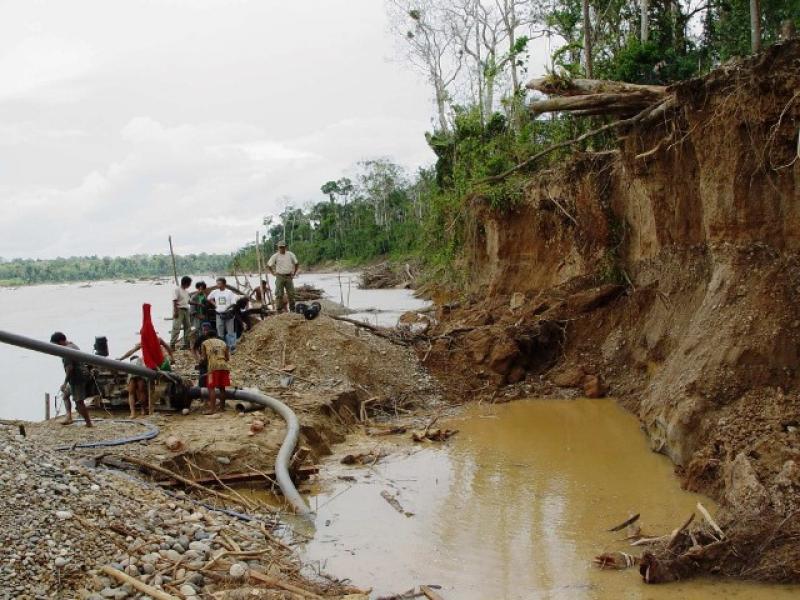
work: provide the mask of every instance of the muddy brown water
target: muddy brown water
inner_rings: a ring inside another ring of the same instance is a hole
[[[713,512],[717,509],[709,499],[681,490],[668,459],[650,452],[636,419],[609,400],[579,400],[571,401],[525,400],[505,405],[475,407],[442,425],[461,431],[446,444],[408,447],[368,467],[343,467],[335,456],[323,466],[324,479],[337,482],[310,499],[317,512],[316,533],[303,548],[301,557],[315,568],[373,590],[373,597],[404,591],[421,584],[435,584],[445,599],[709,599],[736,598],[781,600],[800,597],[800,587],[758,585],[749,583],[696,580],[661,586],[644,585],[637,571],[600,571],[591,565],[591,558],[602,551],[621,550],[640,554],[619,540],[625,533],[608,533],[606,529],[639,511],[645,533],[664,534],[681,524],[700,500]],[[390,493],[410,516],[399,513],[381,494]],[[372,441],[364,449],[380,445]]]

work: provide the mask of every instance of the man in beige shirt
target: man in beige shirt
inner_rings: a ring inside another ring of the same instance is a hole
[[[275,287],[276,309],[278,312],[282,312],[285,306],[284,299],[284,291],[288,295],[289,303],[289,310],[294,312],[295,306],[295,291],[293,283],[293,279],[296,275],[299,267],[299,263],[294,253],[287,250],[287,246],[285,241],[282,240],[278,242],[278,251],[271,256],[267,264],[269,271],[275,278]]]

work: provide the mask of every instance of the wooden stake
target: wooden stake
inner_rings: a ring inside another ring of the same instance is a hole
[[[106,574],[124,584],[129,584],[134,588],[143,593],[157,600],[180,600],[179,598],[148,585],[110,566],[104,566],[100,569]]]
[[[177,272],[176,261],[174,252],[173,247],[171,235],[168,238],[171,258],[172,260],[173,269],[175,285],[178,286],[178,277]]]
[[[50,420],[50,395],[49,393],[45,393],[45,421]]]

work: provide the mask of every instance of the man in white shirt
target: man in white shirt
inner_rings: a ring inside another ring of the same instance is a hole
[[[190,298],[188,289],[192,282],[191,277],[185,276],[181,279],[180,285],[173,290],[173,324],[170,345],[171,350],[175,350],[181,328],[183,328],[183,349],[188,350],[190,343],[191,322],[189,313],[190,303]]]
[[[234,349],[236,339],[235,330],[235,311],[233,310],[238,296],[231,290],[227,288],[226,278],[220,276],[216,281],[218,289],[212,291],[207,298],[208,302],[214,307],[216,314],[216,327],[219,338],[224,340],[230,349]]]
[[[284,308],[284,290],[287,294],[289,299],[289,310],[294,312],[295,306],[295,291],[293,283],[293,279],[296,275],[299,267],[298,261],[295,255],[287,249],[286,241],[282,240],[278,242],[278,251],[271,256],[267,264],[270,273],[274,276],[276,281],[275,286],[276,310],[281,313]]]

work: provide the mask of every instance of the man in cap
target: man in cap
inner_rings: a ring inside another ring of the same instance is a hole
[[[284,308],[284,291],[288,295],[289,303],[289,310],[294,312],[295,306],[295,291],[293,283],[293,279],[296,275],[299,267],[299,263],[293,252],[287,250],[287,246],[285,241],[282,240],[278,242],[278,251],[271,256],[267,264],[270,273],[274,276],[276,281],[275,286],[276,310],[281,313]]]

